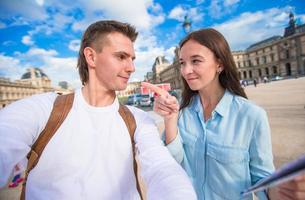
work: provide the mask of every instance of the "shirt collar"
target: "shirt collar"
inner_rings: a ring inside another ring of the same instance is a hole
[[[217,105],[215,109],[216,112],[223,117],[227,116],[228,113],[230,108],[231,103],[233,98],[233,94],[231,93],[227,90],[225,90],[225,92],[223,96]]]
[[[215,109],[216,112],[223,117],[227,116],[233,98],[233,94],[231,93],[227,90],[225,90],[225,92],[223,96],[217,105]],[[202,105],[200,100],[200,96],[198,95],[199,94],[195,95],[191,101],[190,108],[191,109],[196,112],[202,112]]]

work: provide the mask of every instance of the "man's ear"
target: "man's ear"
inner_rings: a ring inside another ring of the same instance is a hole
[[[95,66],[96,53],[94,49],[90,47],[86,47],[84,50],[84,55],[89,68],[94,68]]]

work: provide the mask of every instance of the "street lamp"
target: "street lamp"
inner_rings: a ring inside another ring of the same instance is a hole
[[[191,22],[187,15],[184,17],[184,21],[182,26],[183,26],[185,32],[188,33],[190,32],[191,28]]]

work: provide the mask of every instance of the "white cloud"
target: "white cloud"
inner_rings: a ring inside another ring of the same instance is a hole
[[[9,41],[5,41],[1,44],[4,46],[9,46],[16,45],[16,42],[15,41],[7,40]]]
[[[70,40],[69,46],[68,46],[70,50],[77,52],[79,51],[80,47],[80,42],[82,41],[78,40],[72,40],[71,42]]]
[[[205,2],[205,0],[196,0],[196,5],[199,5]]]
[[[64,31],[66,26],[72,24],[74,20],[73,17],[69,16],[64,15],[66,14],[61,13],[57,13],[53,15],[50,15],[48,20],[45,22],[41,24],[35,26],[35,28],[28,33],[32,36],[36,34],[41,34],[50,35],[54,33],[59,33]],[[64,32],[63,34],[65,34]]]
[[[4,22],[0,22],[0,29],[6,28],[6,24]]]
[[[223,15],[222,13],[222,9],[219,1],[217,0],[212,0],[210,5],[209,8],[209,12],[212,18],[216,18],[216,19],[221,17]]]
[[[210,5],[209,8],[209,12],[211,17],[217,19],[222,17],[226,15],[235,11],[238,6],[238,4],[240,0],[224,0],[226,1],[218,0],[212,0]]]
[[[12,80],[19,79],[22,74],[25,71],[26,67],[27,66],[21,65],[20,60],[13,57],[4,55],[3,53],[0,53],[0,76],[8,77],[14,79]]]
[[[129,23],[135,26],[140,30],[145,30],[150,29],[158,24],[164,22],[160,16],[164,15],[161,11],[161,6],[153,3],[153,1],[134,0],[132,2],[124,0],[115,0],[111,1],[105,0],[79,0],[85,8],[86,6],[85,13],[85,19],[84,19],[73,26],[74,30],[84,30],[84,22],[87,26],[95,21],[103,19],[113,19]],[[102,13],[102,15],[97,15],[93,13]],[[154,20],[155,17],[159,18],[159,20]],[[149,13],[148,10],[150,10],[154,13]],[[86,23],[89,21],[91,23]]]
[[[271,9],[265,10],[252,13],[248,12],[244,13],[237,17],[227,21],[221,24],[215,24],[214,28],[221,32],[225,36],[231,47],[231,49],[236,50],[244,49],[255,43],[273,36],[276,35],[282,35],[283,31],[283,26],[287,24],[288,18],[282,17],[288,13],[283,15],[287,9],[285,8],[280,9],[276,8]],[[277,19],[275,20],[269,20],[271,19]]]
[[[165,56],[171,61],[171,59],[173,56],[174,52],[172,51],[173,47],[168,49],[166,49],[158,44],[157,42],[157,38],[155,36],[148,34],[141,34],[143,35],[139,35],[138,39],[137,39],[135,44],[136,56],[135,64],[136,66],[136,72],[131,76],[131,80],[137,79],[138,80],[143,80],[147,72],[152,70],[152,66],[156,57],[164,55]]]
[[[1,9],[0,16],[2,18],[10,18],[12,17],[12,13],[16,16],[20,15],[23,18],[30,20],[43,20],[47,18],[47,13],[44,8],[38,4],[34,1],[30,1],[10,0],[3,0],[5,1],[0,1],[0,5]]]
[[[298,18],[300,18],[302,24],[305,23],[305,15],[299,15]]]
[[[59,81],[66,81],[74,87],[79,87],[81,84],[76,66],[77,62],[77,57],[67,57],[63,58],[59,57],[56,51],[51,49],[52,50],[47,50],[39,48],[31,48],[28,52],[24,53],[16,52],[13,57],[3,55],[5,54],[0,54],[0,74],[14,79],[19,79],[23,73],[25,73],[27,68],[32,67],[37,67],[42,69],[48,76],[51,79],[53,87],[57,85]]]
[[[31,36],[27,35],[25,36],[23,36],[22,39],[22,43],[26,45],[29,45],[30,46],[34,44],[34,43],[31,38]]]
[[[57,51],[53,50],[54,49],[48,50],[47,50],[39,48],[32,48],[25,54],[28,56],[37,56],[41,57],[50,56],[54,56],[58,55]]]
[[[47,75],[52,79],[52,82],[54,86],[58,84],[58,82],[62,81],[66,81],[74,87],[79,87],[81,84],[76,66],[77,62],[77,58],[75,57],[69,57],[63,58],[51,56],[46,56],[44,57],[43,58],[44,64],[41,66],[44,70]]]
[[[176,7],[171,10],[168,17],[171,19],[175,19],[180,22],[183,22],[185,18],[186,14],[187,15],[189,19],[190,19],[192,23],[195,22],[199,22],[203,20],[204,14],[204,13],[200,11],[200,7],[184,7],[181,5],[177,5]]]
[[[171,10],[168,17],[172,19],[175,19],[181,22],[183,21],[185,16],[186,16],[187,12],[181,5],[179,5],[177,6]]]
[[[44,2],[44,0],[36,0],[36,2],[39,6],[43,6]]]
[[[238,3],[240,0],[225,0],[224,2],[224,6],[231,6]]]

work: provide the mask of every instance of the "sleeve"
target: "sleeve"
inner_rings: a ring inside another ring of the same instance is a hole
[[[20,162],[25,162],[27,153],[30,151],[32,145],[37,138],[39,134],[43,129],[49,117],[56,94],[47,93],[42,95],[36,95],[29,98],[20,100],[11,104],[4,108],[0,110],[0,187],[4,187],[7,182],[9,177],[10,176],[15,165]]]
[[[250,151],[250,168],[252,186],[258,182],[264,178],[270,175],[274,170],[272,150],[272,145],[271,140],[270,129],[266,112],[262,108],[257,120],[250,145],[249,153]],[[261,200],[268,199],[265,192],[259,192],[255,195]]]
[[[184,152],[181,140],[180,132],[178,126],[178,132],[176,138],[168,144],[166,146],[170,153],[179,164],[181,164],[183,160]],[[162,139],[165,144],[165,132],[163,132]]]
[[[186,173],[181,167],[173,158],[168,151],[166,147],[164,147],[160,138],[157,128],[152,120],[146,115],[141,115],[142,120],[137,120],[137,116],[136,119],[138,128],[135,134],[135,138],[136,146],[138,153],[138,158],[140,163],[141,169],[141,174],[146,184],[147,188],[147,199],[160,199],[165,200],[178,199],[196,199],[196,195],[193,188],[191,183]]]

